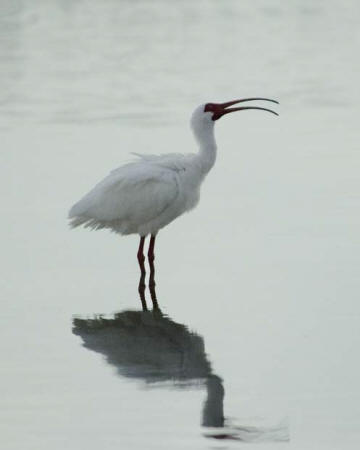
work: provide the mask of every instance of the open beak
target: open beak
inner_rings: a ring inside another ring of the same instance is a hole
[[[226,114],[238,111],[250,109],[255,109],[269,112],[273,114],[278,115],[279,114],[274,111],[268,108],[247,106],[240,107],[230,108],[230,106],[240,103],[250,101],[256,101],[254,100],[263,101],[267,101],[278,104],[280,103],[278,101],[266,98],[248,98],[244,99],[240,99],[220,104],[207,104],[204,111],[210,111],[214,113],[212,118],[214,121],[217,120]]]

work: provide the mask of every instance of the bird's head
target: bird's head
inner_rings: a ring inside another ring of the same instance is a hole
[[[266,108],[253,106],[231,107],[236,104],[245,102],[258,100],[259,101],[267,101],[272,102],[278,104],[278,102],[274,100],[266,98],[246,98],[222,103],[208,103],[201,105],[197,108],[195,110],[192,116],[192,120],[191,120],[193,127],[199,126],[201,124],[205,125],[206,124],[210,125],[220,118],[225,115],[233,112],[251,109],[266,111],[276,115],[278,115],[275,111]]]

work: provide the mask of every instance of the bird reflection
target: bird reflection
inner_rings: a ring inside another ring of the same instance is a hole
[[[222,379],[213,373],[211,365],[205,352],[204,340],[200,335],[189,330],[185,325],[177,323],[161,312],[158,306],[151,311],[145,309],[138,311],[129,310],[116,313],[111,317],[98,316],[90,318],[73,318],[73,333],[81,337],[85,348],[103,354],[108,363],[116,367],[118,375],[141,380],[148,384],[161,383],[185,386],[202,385],[206,388],[207,395],[202,410],[202,426],[214,428],[204,436],[219,439],[251,440],[253,439],[243,439],[244,429],[248,436],[253,437],[259,433],[259,429],[231,428],[225,426],[223,406],[224,396],[224,389]]]
[[[116,367],[119,375],[127,377],[141,379],[147,383],[170,382],[174,384],[193,385],[205,384],[208,394],[203,411],[203,422],[204,426],[220,427],[224,425],[223,406],[224,391],[221,378],[212,373],[211,365],[206,356],[203,338],[197,334],[188,330],[187,326],[175,322],[165,315],[158,308],[151,311],[125,311],[117,313],[112,318],[106,318],[99,316],[91,319],[73,318],[73,333],[82,337],[84,347],[104,355],[108,363]]]

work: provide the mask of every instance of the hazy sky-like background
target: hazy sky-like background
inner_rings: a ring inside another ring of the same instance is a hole
[[[247,448],[239,439],[264,441],[255,448],[309,450],[358,449],[360,444],[359,283],[359,151],[360,5],[357,1],[314,0],[140,1],[110,0],[0,0],[0,111],[1,273],[1,287],[0,444],[5,450],[116,449],[194,449]],[[279,118],[253,110],[230,115],[217,122],[218,161],[204,183],[199,207],[160,232],[157,244],[157,294],[166,318],[126,313],[141,308],[138,297],[137,236],[122,238],[107,232],[69,231],[66,218],[69,207],[110,170],[130,160],[130,152],[156,153],[197,151],[188,123],[192,110],[199,104],[255,96],[279,99]],[[114,322],[89,322],[81,332],[72,333],[72,317],[91,318],[100,313]],[[204,416],[214,418],[223,406],[226,420],[222,428],[201,427]],[[219,441],[206,437],[218,433],[232,438]],[[277,442],[289,434],[289,444]]]

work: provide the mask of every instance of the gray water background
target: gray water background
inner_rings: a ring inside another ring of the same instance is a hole
[[[76,449],[205,449],[246,448],[258,439],[257,449],[358,449],[360,440],[359,287],[359,83],[360,7],[357,1],[191,1],[0,0],[0,111],[1,273],[1,376],[0,444],[5,450]],[[136,236],[121,238],[107,232],[69,231],[66,223],[67,209],[111,169],[129,160],[131,151],[155,153],[195,151],[196,147],[187,124],[192,111],[199,103],[263,95],[280,100],[279,118],[253,111],[229,115],[215,125],[219,150],[217,163],[205,182],[199,207],[161,231],[157,244],[157,294],[165,319],[138,314],[129,319],[127,311],[140,309],[137,290]],[[111,321],[117,311],[122,329],[110,331],[110,345],[104,336],[83,347],[88,336],[72,332],[72,320],[102,314]],[[223,391],[224,428],[202,427],[205,411],[220,409]],[[178,353],[189,357],[185,372],[176,375],[178,360],[172,362],[171,342]],[[149,364],[144,370],[138,356],[141,349]],[[216,398],[213,404],[208,393],[212,386]]]

